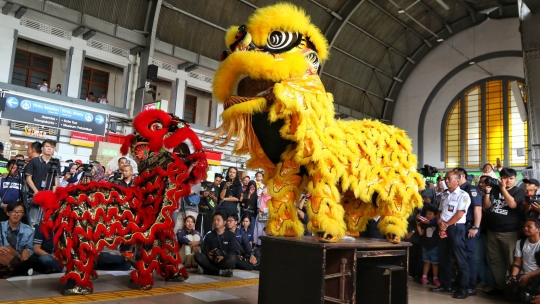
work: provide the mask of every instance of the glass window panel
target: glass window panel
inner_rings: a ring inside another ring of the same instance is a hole
[[[45,71],[49,71],[50,69],[51,60],[48,58],[44,57],[34,54],[33,57],[32,64],[32,68],[33,68]]]
[[[185,105],[185,106],[190,107],[196,107],[196,103],[197,99],[195,96],[187,95],[186,94]]]
[[[89,84],[86,82],[82,82],[80,94],[80,99],[86,100],[87,94],[89,93],[88,88]]]
[[[184,112],[184,120],[185,120],[191,123],[194,123],[195,114],[195,110],[194,109],[190,109],[186,108]]]
[[[23,68],[15,66],[13,70],[12,79],[12,84],[21,86],[25,86],[26,85],[28,70],[27,68]]]
[[[83,71],[83,80],[88,80],[89,82],[90,78],[90,69],[85,67]]]
[[[108,73],[102,72],[95,70],[93,70],[91,83],[92,82],[97,84],[106,85],[107,85],[108,79]]]
[[[92,85],[91,90],[94,94],[94,96],[96,100],[102,96],[102,93],[107,93],[107,88],[105,87],[94,85]]]
[[[43,83],[43,79],[47,79],[49,78],[49,74],[37,71],[32,71],[31,73],[30,84],[29,88],[33,88],[37,89],[37,86]],[[49,87],[50,89],[50,84]]]
[[[30,53],[23,52],[19,50],[17,50],[15,56],[15,64],[26,66],[29,66],[30,64]]]

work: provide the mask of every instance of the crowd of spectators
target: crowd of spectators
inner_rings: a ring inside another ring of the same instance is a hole
[[[49,88],[49,84],[47,79],[43,79],[42,81],[43,82],[36,86],[38,90],[44,92],[49,92],[53,94],[60,95],[62,95],[62,91],[61,84],[57,84],[55,89],[53,89]],[[94,92],[90,91],[87,96],[85,100],[90,102],[94,102],[102,104],[108,104],[109,102],[107,98],[106,93],[102,93],[101,97],[97,98],[94,96]]]

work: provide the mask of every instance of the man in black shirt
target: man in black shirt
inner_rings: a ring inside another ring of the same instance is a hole
[[[43,190],[50,190],[55,191],[58,181],[57,176],[58,172],[52,172],[52,167],[51,160],[54,153],[56,142],[48,139],[42,142],[42,154],[38,157],[32,158],[26,167],[25,166],[26,181],[29,188],[29,194],[32,196]],[[33,206],[29,211],[28,220],[31,227],[33,227],[41,221],[40,208],[37,206]]]
[[[196,226],[196,230],[197,230],[203,235],[212,230],[212,216],[214,212],[215,207],[217,206],[219,194],[219,185],[221,182],[221,177],[216,176],[215,179],[218,180],[219,178],[219,183],[209,181],[201,182],[200,197],[200,202],[198,206],[199,210]]]
[[[238,228],[238,216],[235,214],[233,214],[228,216],[226,224],[228,230],[234,233],[236,239],[235,244],[237,259],[235,266],[239,269],[250,270],[250,271],[254,269],[258,270],[258,263],[256,258],[253,253],[248,237],[244,230]]]
[[[118,181],[114,182],[122,187],[129,188],[133,186],[133,169],[131,165],[124,165],[123,167],[119,169],[122,174],[122,179]]]
[[[513,257],[517,241],[521,230],[524,217],[522,204],[525,198],[525,193],[523,189],[514,186],[517,174],[515,170],[510,168],[503,168],[500,172],[499,185],[493,188],[487,185],[483,199],[483,207],[485,211],[484,217],[487,230],[487,248],[496,285],[496,289],[490,293],[494,295],[502,294],[506,281],[506,274],[509,267],[513,262]]]
[[[213,216],[213,221],[215,229],[207,234],[204,239],[202,252],[197,252],[194,256],[195,260],[199,266],[199,274],[218,275],[226,277],[231,277],[233,274],[232,270],[235,266],[236,260],[236,238],[234,233],[226,229],[225,224],[225,216],[217,211]]]

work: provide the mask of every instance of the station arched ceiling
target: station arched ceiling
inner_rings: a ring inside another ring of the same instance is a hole
[[[290,2],[302,7],[327,37],[331,45],[331,57],[321,69],[321,77],[328,91],[334,94],[335,103],[339,105],[339,112],[354,117],[366,116],[391,122],[396,99],[403,84],[414,68],[426,54],[438,44],[458,32],[491,19],[514,17],[518,15],[517,0],[299,0],[290,0]],[[129,0],[128,5],[125,0],[48,0],[58,4],[135,31],[144,31],[153,18],[148,12],[149,4],[156,3],[160,5],[156,29],[156,39],[215,60],[220,60],[220,56],[225,47],[223,42],[224,30],[233,25],[242,25],[256,8],[275,3],[269,0]]]

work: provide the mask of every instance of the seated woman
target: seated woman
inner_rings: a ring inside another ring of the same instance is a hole
[[[15,249],[22,263],[10,276],[23,275],[32,275],[33,271],[30,258],[34,252],[33,246],[34,230],[29,226],[21,222],[21,220],[24,215],[24,207],[19,201],[10,203],[7,207],[8,220],[0,223],[0,255],[8,254],[10,250],[9,247]]]
[[[180,253],[181,258],[184,264],[187,269],[192,268],[198,268],[198,264],[193,257],[196,252],[200,252],[202,245],[200,233],[194,229],[196,220],[192,215],[188,215],[184,220],[184,225],[182,229],[178,230],[177,235],[178,242],[181,246]]]
[[[241,223],[241,227],[242,233],[244,233],[248,238],[251,247],[253,247],[253,230],[251,227],[251,218],[250,214],[244,214],[242,217]]]

